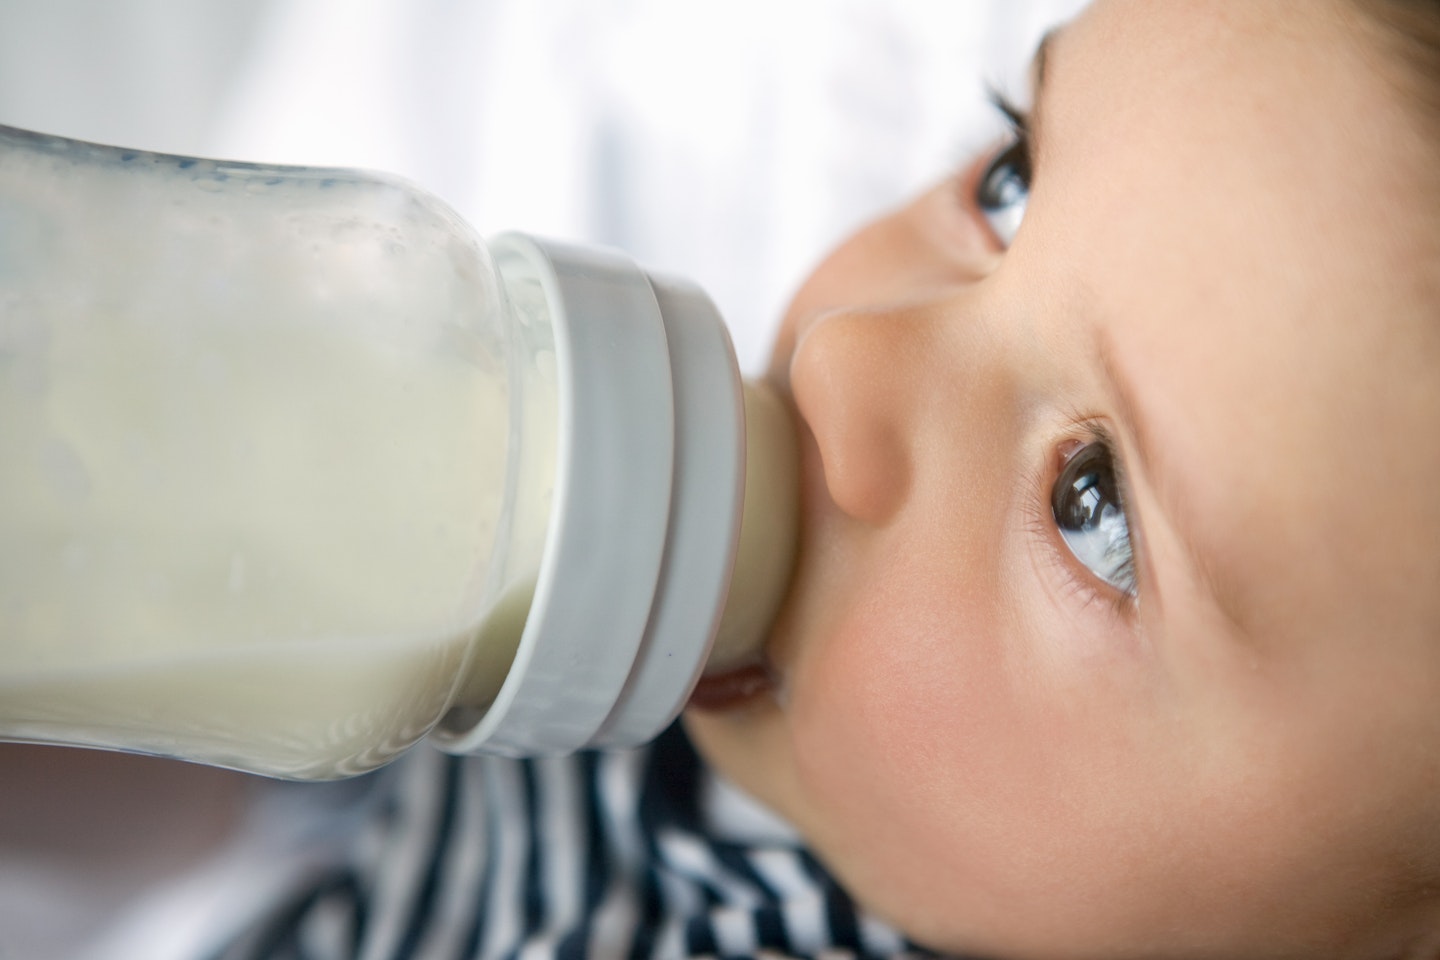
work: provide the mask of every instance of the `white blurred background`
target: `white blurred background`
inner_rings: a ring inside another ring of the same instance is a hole
[[[987,82],[1025,99],[1025,64],[1042,31],[1077,11],[1081,0],[469,0],[0,0],[0,124],[146,149],[260,161],[372,167],[407,176],[449,201],[484,234],[514,228],[621,247],[649,266],[691,276],[708,289],[729,321],[744,369],[760,371],[783,304],[813,262],[857,224],[943,176],[1002,129],[983,98]],[[277,820],[303,817],[304,793],[162,761],[0,747],[0,960],[163,960],[186,955],[253,886],[291,828]]]
[[[619,0],[0,0],[0,123],[133,147],[264,161],[373,167],[410,177],[450,202],[485,234],[513,228],[620,246],[651,266],[690,274],[712,293],[731,325],[746,369],[759,367],[779,310],[810,264],[855,224],[925,186],[995,136],[1000,127],[982,97],[987,81],[1024,98],[1024,66],[1042,30],[1078,10],[1084,0],[729,0],[725,3]]]

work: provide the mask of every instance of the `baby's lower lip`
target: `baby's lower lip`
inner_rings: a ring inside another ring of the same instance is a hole
[[[687,705],[703,711],[722,711],[742,705],[772,690],[775,685],[773,672],[766,663],[753,663],[721,673],[702,677],[692,693]]]

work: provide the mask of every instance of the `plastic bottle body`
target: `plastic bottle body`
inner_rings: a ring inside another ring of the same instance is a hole
[[[511,607],[539,560],[554,473],[554,354],[543,303],[510,304],[482,241],[441,203],[401,182],[343,171],[276,168],[167,157],[0,130],[0,460],[0,735],[169,754],[287,777],[331,777],[374,767],[426,734],[462,688],[474,700],[493,695],[518,636],[515,612],[492,616],[509,588]]]
[[[752,656],[784,594],[794,542],[796,476],[788,412],[759,386],[743,390],[727,332],[709,299],[691,283],[648,273],[621,254],[507,234],[485,243],[443,203],[411,185],[371,173],[227,163],[104,147],[0,128],[0,546],[0,737],[156,753],[289,778],[337,778],[380,765],[430,732],[444,749],[524,755],[639,743],[657,734],[681,709],[714,650],[728,668]]]

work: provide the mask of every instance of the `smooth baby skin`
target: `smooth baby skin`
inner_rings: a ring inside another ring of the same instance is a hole
[[[1440,501],[1432,489],[1440,470],[1440,235],[1433,142],[1388,71],[1382,39],[1344,3],[1103,0],[1049,43],[1033,128],[1034,172],[1021,226],[1008,247],[980,206],[989,157],[852,238],[823,263],[796,297],[776,347],[772,377],[792,397],[802,440],[802,534],[796,583],[768,646],[776,687],[738,709],[689,713],[689,731],[718,768],[792,821],[859,899],[932,947],[1011,957],[1434,955],[1440,920]],[[1134,562],[1108,583],[1071,553],[1052,513],[1052,492],[1074,458],[1099,442],[1111,446]]]

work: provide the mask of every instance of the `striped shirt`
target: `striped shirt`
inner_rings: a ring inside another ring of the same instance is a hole
[[[665,960],[683,957],[900,957],[921,953],[890,928],[861,911],[793,835],[710,774],[677,726],[646,749],[528,760],[449,756],[421,748],[371,778],[363,816],[353,819],[340,859],[313,873],[259,922],[217,955],[215,960],[550,960]]]

